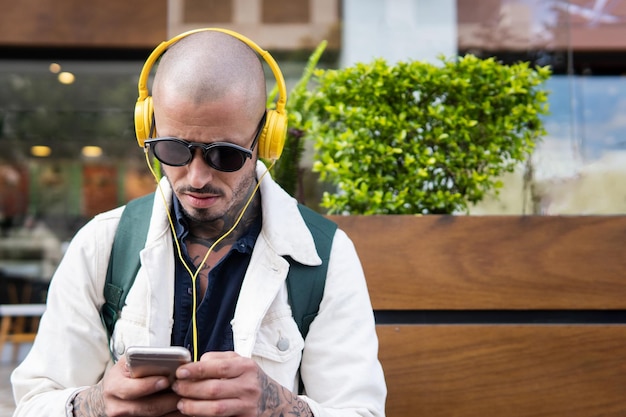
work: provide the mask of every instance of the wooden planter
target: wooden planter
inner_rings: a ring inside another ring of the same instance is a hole
[[[352,238],[362,260],[377,321],[381,358],[388,385],[387,417],[419,416],[569,416],[626,416],[626,216],[393,216],[331,216]]]

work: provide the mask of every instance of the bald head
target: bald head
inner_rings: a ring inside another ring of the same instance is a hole
[[[196,104],[216,101],[228,96],[240,98],[242,106],[241,111],[249,112],[251,117],[257,117],[265,107],[266,96],[265,79],[261,62],[254,51],[243,42],[230,35],[215,31],[204,31],[189,35],[172,45],[162,56],[154,79],[152,95],[156,108],[161,100],[182,100]]]

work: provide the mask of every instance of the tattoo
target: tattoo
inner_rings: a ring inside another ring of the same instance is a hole
[[[244,215],[238,227],[238,230],[248,231],[250,227],[257,219],[261,214],[261,197],[258,192],[251,202]]]
[[[272,410],[277,409],[280,403],[279,394],[276,385],[271,382],[265,373],[259,371],[259,380],[261,387],[261,397],[259,401],[259,411],[261,416],[265,410]]]
[[[208,274],[211,267],[206,261],[205,263],[203,263],[201,268],[198,274],[199,277],[204,277],[202,278],[208,279]],[[204,258],[203,256],[194,256],[192,259],[193,264],[197,267],[198,267]]]
[[[205,223],[195,222],[189,218],[190,228],[189,234],[185,240],[189,254],[195,266],[198,267],[206,255],[206,250],[212,247],[218,239],[220,239],[213,249],[210,257],[202,266],[199,276],[207,275],[212,265],[214,265],[227,253],[238,238],[245,234],[260,215],[260,196],[256,196],[238,225],[233,232],[221,239],[237,219],[229,217],[226,221],[222,218],[212,223]],[[228,229],[222,226],[226,223],[232,224]],[[217,222],[221,225],[218,231]]]
[[[73,417],[106,417],[103,396],[102,384],[100,383],[80,392],[74,397],[72,405],[73,405]]]
[[[209,249],[215,242],[215,239],[207,239],[203,238],[190,234],[186,241],[188,245],[197,244]],[[225,247],[232,245],[235,241],[237,240],[233,237],[228,236],[217,244],[214,249],[215,252],[218,252]],[[198,263],[201,259],[197,260]],[[196,259],[193,260],[196,262]]]
[[[298,417],[313,417],[313,413],[306,402],[268,377],[263,371],[259,370],[258,377],[261,388],[261,397],[259,400],[257,415],[265,417],[285,417],[289,416]]]

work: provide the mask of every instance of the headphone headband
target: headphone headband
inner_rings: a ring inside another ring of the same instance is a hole
[[[216,28],[201,28],[182,33],[166,41],[161,42],[152,52],[145,62],[140,74],[138,84],[138,91],[139,95],[135,109],[135,128],[139,146],[144,147],[144,142],[150,135],[150,127],[153,113],[152,98],[149,94],[148,87],[149,75],[157,59],[173,44],[190,35],[200,32],[212,31],[225,33],[243,42],[257,53],[269,66],[276,80],[278,91],[278,98],[275,110],[268,111],[267,119],[259,140],[259,156],[266,159],[279,159],[285,141],[287,129],[287,116],[285,110],[287,96],[285,80],[278,65],[269,52],[259,47],[255,42],[243,35],[228,29]]]

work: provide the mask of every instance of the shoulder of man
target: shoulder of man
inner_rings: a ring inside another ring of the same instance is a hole
[[[330,254],[330,247],[336,231],[338,227],[336,223],[302,204],[298,204],[298,208],[302,216],[314,239],[317,250],[323,262],[328,261]]]
[[[304,339],[306,339],[310,325],[318,313],[320,304],[323,297],[332,243],[337,228],[337,224],[303,205],[299,205],[298,207],[313,237],[318,254],[322,260],[322,264],[318,266],[306,266],[290,260],[290,267],[286,282],[293,316]]]

